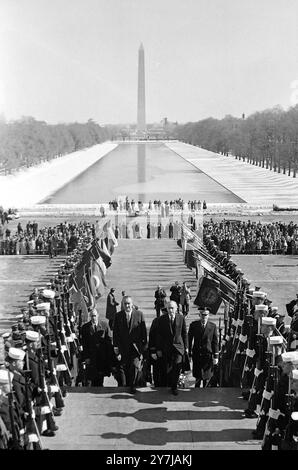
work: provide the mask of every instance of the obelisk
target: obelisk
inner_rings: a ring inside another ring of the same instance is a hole
[[[141,42],[138,53],[138,87],[137,122],[137,132],[139,136],[144,136],[146,132],[145,106],[145,76],[144,53],[144,48]]]

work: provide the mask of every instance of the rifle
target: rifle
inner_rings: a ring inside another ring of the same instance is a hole
[[[42,363],[43,359],[42,354],[42,347],[37,354],[38,359],[39,379],[41,387],[41,401],[40,405],[41,409],[41,415],[46,417],[47,426],[50,431],[55,431],[56,429],[52,407],[47,391],[46,384],[44,368]]]
[[[20,443],[19,437],[17,431],[14,414],[14,410],[16,409],[15,392],[13,391],[11,379],[10,374],[10,370],[8,374],[9,384],[9,390],[8,397],[9,413],[11,428],[12,441],[11,448],[13,450],[19,450],[23,449]]]
[[[247,328],[247,335],[248,339],[247,344],[245,361],[244,362],[242,371],[240,385],[241,383],[241,388],[244,388],[250,386],[251,384],[249,380],[249,373],[251,370],[252,364],[252,360],[255,353],[256,352],[252,349],[253,343],[253,322],[254,320],[252,315],[251,314],[247,314],[245,319]]]
[[[258,332],[256,335],[256,354],[257,356],[256,365],[254,369],[254,375],[252,384],[248,400],[248,407],[245,412],[246,415],[250,415],[255,412],[256,406],[257,396],[256,398],[257,392],[258,378],[261,373],[263,373],[263,370],[258,368],[258,365],[262,365],[264,357],[263,342],[263,336],[260,332],[261,322],[261,317],[258,320]]]
[[[51,354],[50,335],[48,330],[48,333],[45,339],[46,339],[47,354],[48,358],[49,380],[49,384],[51,393],[53,393],[55,401],[55,407],[58,409],[65,407],[64,403],[59,385],[57,380],[56,371],[56,370],[53,365]],[[48,329],[48,318],[47,320],[47,331]],[[55,327],[56,326],[54,322],[54,329]],[[54,332],[54,333],[56,337],[55,330]]]
[[[270,403],[270,408],[268,413],[269,417],[267,421],[263,437],[262,446],[262,450],[280,450],[281,446],[281,435],[280,430],[278,424],[279,415],[283,415],[280,411],[278,407],[278,393],[279,371],[278,367],[275,362],[273,357],[273,364],[270,368],[270,373],[273,383],[273,392]]]
[[[23,371],[25,378],[25,390],[26,406],[28,414],[28,420],[26,424],[27,431],[29,443],[32,443],[34,449],[41,450],[43,449],[41,437],[35,420],[35,414],[33,408],[29,390],[30,386],[29,382],[31,370],[29,368],[29,361],[28,350],[26,353],[26,367],[27,369]]]

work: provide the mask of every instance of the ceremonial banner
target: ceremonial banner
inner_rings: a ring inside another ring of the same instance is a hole
[[[194,299],[194,304],[201,308],[208,308],[211,314],[216,314],[220,305],[222,301],[221,296],[219,292],[220,282],[204,277],[201,284],[195,300]]]

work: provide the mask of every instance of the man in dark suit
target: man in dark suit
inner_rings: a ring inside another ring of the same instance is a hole
[[[158,284],[157,289],[155,292],[155,302],[156,316],[159,317],[162,309],[165,308],[166,301],[166,297],[167,295],[164,289],[159,285]]]
[[[111,288],[109,293],[107,297],[106,312],[106,317],[109,321],[109,326],[111,329],[112,330],[113,328],[114,318],[117,311],[117,306],[120,304],[116,301],[115,297],[115,293],[114,295],[115,289],[113,288]]]
[[[178,308],[176,302],[172,301],[167,303],[167,313],[159,317],[156,339],[157,356],[161,358],[165,373],[164,376],[167,376],[167,381],[166,385],[170,386],[171,391],[174,395],[178,394],[177,386],[182,365],[184,355],[188,350],[188,342],[185,318],[177,312]]]
[[[179,314],[180,299],[181,289],[181,287],[178,281],[175,281],[175,284],[170,287],[170,292],[171,292],[170,296],[170,300],[174,301],[177,305],[177,310]]]
[[[91,386],[103,386],[104,376],[109,376],[111,371],[112,351],[111,336],[111,331],[106,320],[98,318],[98,313],[96,309],[93,309],[90,314],[90,320],[82,326],[81,333],[83,351],[82,353],[83,361],[85,361],[87,366],[87,377],[91,382]]]
[[[192,357],[193,363],[193,376],[195,377],[196,381],[195,387],[200,387],[202,380],[204,388],[212,376],[213,365],[218,364],[218,357],[219,353],[218,342],[217,328],[215,324],[209,321],[209,311],[206,309],[199,309],[200,319],[192,322],[189,327],[188,337],[189,341],[190,357]]]
[[[139,310],[135,310],[132,298],[128,296],[123,296],[123,302],[124,310],[117,312],[114,319],[113,340],[114,351],[119,362],[119,374],[121,378],[122,385],[130,387],[130,393],[136,393],[136,383],[141,366],[143,355],[147,348],[147,331],[143,313]]]

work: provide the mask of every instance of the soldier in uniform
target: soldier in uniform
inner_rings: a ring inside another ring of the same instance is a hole
[[[196,381],[195,387],[201,387],[201,381],[203,381],[203,387],[205,387],[212,376],[213,365],[218,365],[218,358],[219,354],[217,329],[215,324],[209,321],[209,311],[206,309],[199,309],[200,319],[192,322],[189,327],[188,337],[189,343],[190,357],[192,357],[193,365],[193,376],[195,377]]]

